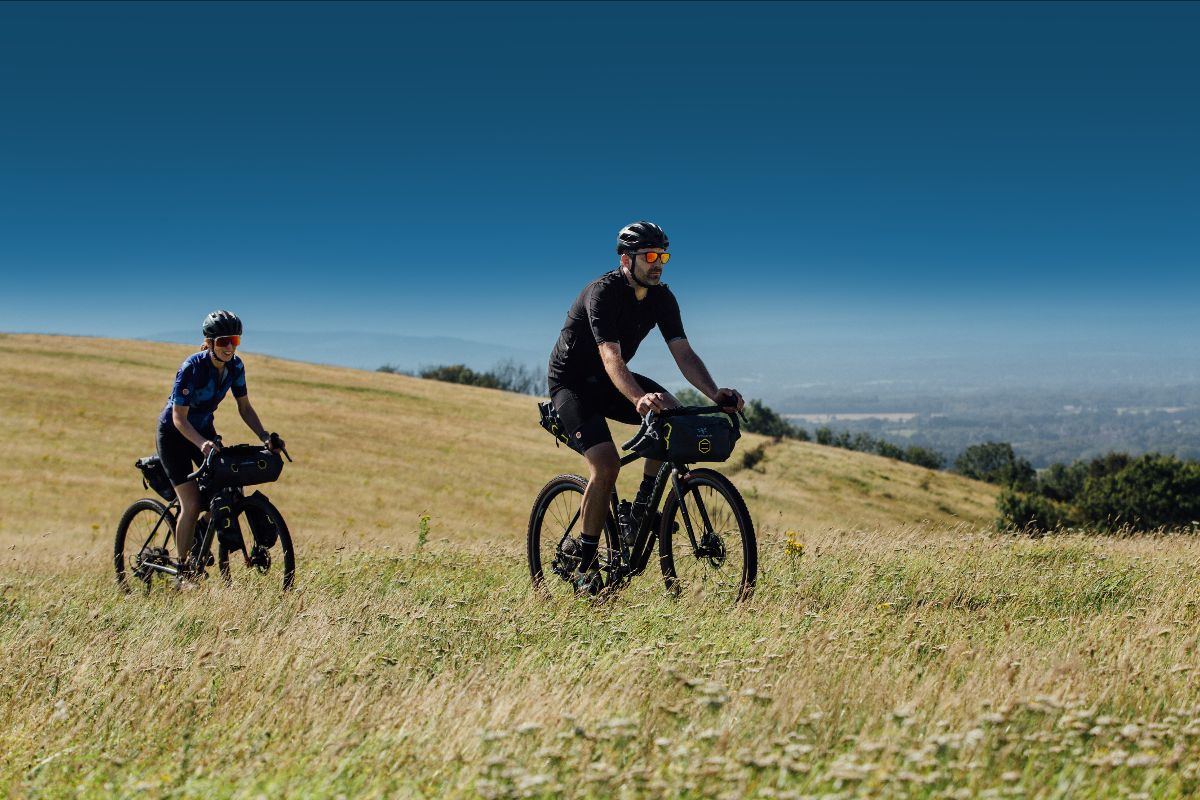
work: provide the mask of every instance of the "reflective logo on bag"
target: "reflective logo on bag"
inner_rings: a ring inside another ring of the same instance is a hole
[[[705,438],[698,441],[698,449],[700,453],[705,454],[709,453],[711,449],[711,443],[709,439]]]

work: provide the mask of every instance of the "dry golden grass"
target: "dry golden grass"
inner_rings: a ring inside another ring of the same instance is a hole
[[[557,448],[538,424],[535,398],[400,376],[292,362],[245,353],[251,397],[265,424],[285,436],[296,463],[286,467],[282,481],[266,490],[287,517],[303,554],[306,547],[397,545],[412,541],[421,514],[431,514],[431,535],[464,546],[521,550],[531,502],[542,484],[556,473],[582,471],[582,459],[565,448]],[[132,461],[154,452],[155,425],[178,365],[194,348],[153,343],[72,337],[0,335],[0,441],[7,443],[0,470],[5,499],[0,509],[0,547],[49,544],[74,554],[105,552],[120,512],[135,498],[145,494]],[[764,530],[880,529],[918,523],[986,525],[994,516],[994,490],[990,486],[876,457],[794,442],[774,444],[762,437],[745,436],[738,450],[764,444],[767,457],[753,470],[738,470],[739,452],[726,466]],[[218,429],[229,443],[253,439],[230,400],[218,410]],[[622,477],[622,492],[632,494],[640,468],[631,466]],[[617,424],[613,434],[622,442],[633,430]]]
[[[290,519],[300,545],[297,590],[286,595],[241,572],[231,589],[212,581],[195,591],[121,595],[114,591],[106,553],[120,509],[142,493],[131,461],[152,450],[153,421],[184,348],[103,340],[0,336],[0,431],[8,449],[0,469],[0,793],[10,796],[330,797],[1191,797],[1200,789],[1198,542],[1187,536],[1124,539],[1070,535],[1032,541],[980,529],[992,515],[990,489],[949,476],[857,454],[789,443],[770,446],[756,470],[730,470],[760,524],[759,593],[744,607],[669,599],[652,573],[606,603],[536,599],[529,590],[522,550],[524,521],[533,495],[548,475],[578,466],[535,425],[530,398],[247,356],[253,395],[266,423],[286,434],[297,461],[269,491]],[[420,512],[432,514],[433,540],[419,551],[413,536]],[[227,415],[222,426],[232,441],[241,424]]]

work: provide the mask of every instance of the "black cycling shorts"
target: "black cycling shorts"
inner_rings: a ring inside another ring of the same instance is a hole
[[[601,378],[593,376],[571,385],[554,385],[550,387],[551,400],[567,432],[585,452],[595,445],[613,441],[606,418],[633,425],[640,424],[641,418],[632,402],[625,397],[606,376]],[[642,375],[633,373],[633,377],[646,393],[667,392],[662,386]]]
[[[158,425],[157,438],[157,451],[173,487],[188,482],[188,477],[203,461],[201,450],[181,433],[170,419]]]

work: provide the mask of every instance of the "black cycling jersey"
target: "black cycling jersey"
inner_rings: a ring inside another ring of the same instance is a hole
[[[651,287],[641,301],[637,300],[634,288],[630,285],[620,269],[602,276],[586,286],[572,305],[550,358],[548,376],[550,386],[576,385],[590,376],[607,376],[597,347],[604,342],[620,343],[623,359],[628,363],[652,328],[657,325],[667,343],[686,338],[677,301],[666,283]]]

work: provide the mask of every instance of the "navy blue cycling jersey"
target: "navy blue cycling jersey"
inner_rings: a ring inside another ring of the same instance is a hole
[[[199,433],[210,438],[215,435],[213,420],[215,410],[231,388],[235,397],[246,397],[247,389],[244,364],[235,354],[226,365],[223,373],[218,378],[218,369],[213,363],[208,351],[201,351],[187,358],[179,368],[171,394],[160,417],[160,425],[171,422],[173,406],[188,406],[187,419]]]

